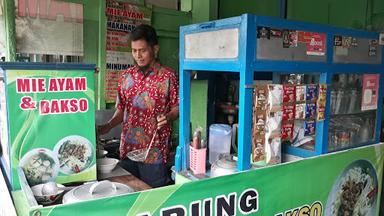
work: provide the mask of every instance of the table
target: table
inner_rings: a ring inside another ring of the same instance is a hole
[[[133,188],[136,191],[141,191],[153,188],[138,178],[134,176],[124,169],[118,165],[117,165],[113,171],[109,173],[98,173],[98,180],[109,180],[115,182],[121,183]]]

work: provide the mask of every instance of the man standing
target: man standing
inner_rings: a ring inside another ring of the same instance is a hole
[[[179,115],[179,109],[178,80],[173,70],[160,64],[156,57],[159,50],[157,35],[155,30],[150,25],[138,25],[131,33],[131,44],[132,52],[136,65],[124,71],[123,72],[118,84],[118,94],[116,102],[116,111],[111,119],[104,125],[98,126],[97,130],[98,134],[104,134],[122,122],[123,126],[121,135],[120,152],[121,166],[128,171],[148,184],[153,187],[165,186],[170,180],[166,164],[169,151],[168,141],[171,134],[171,122],[177,119]],[[153,138],[153,142],[146,158],[143,162],[139,162],[133,161],[126,157],[127,153],[136,150],[148,148]]]

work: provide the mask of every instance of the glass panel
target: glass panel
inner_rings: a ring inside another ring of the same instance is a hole
[[[358,38],[349,36],[334,35],[333,58],[333,63],[348,63],[371,64],[381,64],[381,58],[382,46],[380,46],[377,39],[362,38]]]
[[[25,0],[16,0],[16,40],[18,57],[18,61],[48,62],[74,62],[81,60],[83,55],[83,5],[79,4],[50,0],[41,0],[37,1]]]
[[[299,61],[312,62],[326,62],[326,37],[325,33],[315,32],[308,32],[284,29],[272,29],[268,27],[263,27],[259,26],[257,31],[257,54],[256,58],[260,60],[264,59],[267,60]]]
[[[4,0],[0,0],[0,61],[5,61],[5,51],[6,47],[5,34],[5,25],[4,20],[5,22],[4,13]]]
[[[333,76],[331,88],[330,105],[331,118],[330,119],[329,128],[328,145],[329,151],[348,148],[373,141],[375,128],[378,91],[378,81],[379,79],[376,74],[337,74]]]

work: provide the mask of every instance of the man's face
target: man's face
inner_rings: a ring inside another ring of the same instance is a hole
[[[131,41],[132,53],[134,59],[139,67],[146,67],[150,65],[155,59],[155,48],[150,46],[145,40],[141,39],[136,41]]]

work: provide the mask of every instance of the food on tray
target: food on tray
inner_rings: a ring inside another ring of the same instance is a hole
[[[29,185],[35,185],[53,180],[57,175],[58,164],[57,159],[56,160],[51,156],[53,155],[49,150],[41,149],[34,149],[23,156],[20,162],[20,166],[21,166],[28,181]]]
[[[58,154],[60,165],[61,171],[68,174],[78,173],[88,168],[91,163],[92,159],[92,150],[91,145],[89,141],[83,137],[79,136],[69,136],[59,141],[59,142],[55,148],[55,150]]]

